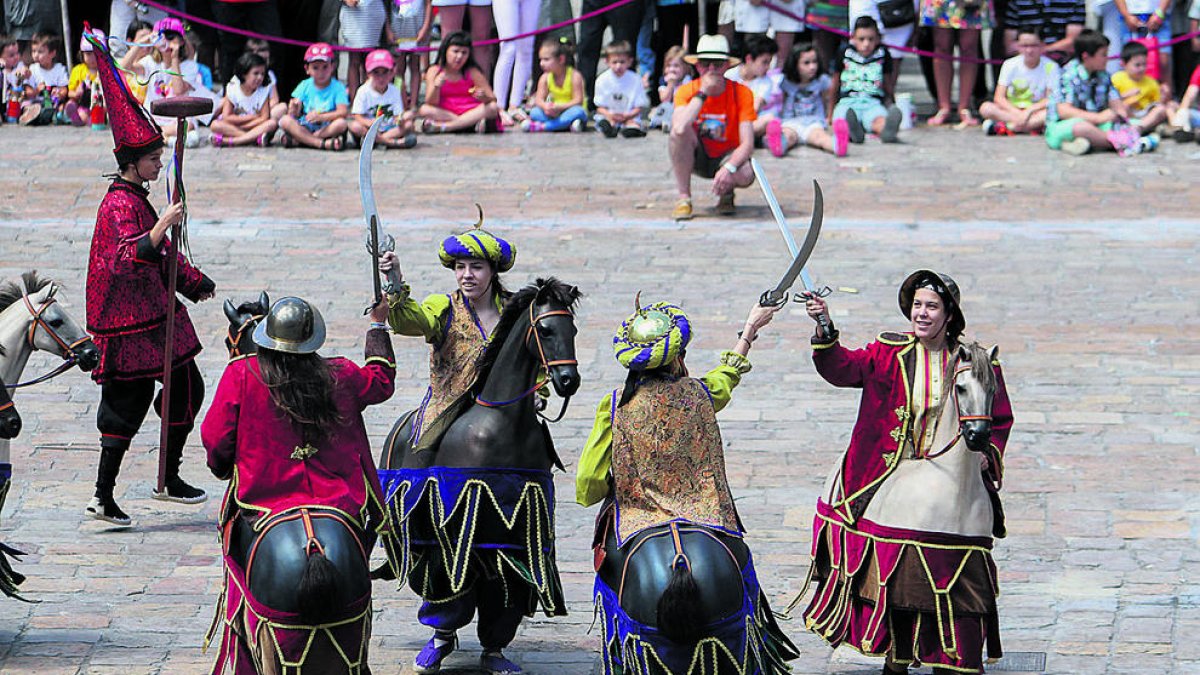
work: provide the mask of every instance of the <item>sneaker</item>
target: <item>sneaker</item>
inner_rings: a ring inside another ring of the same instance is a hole
[[[416,146],[418,141],[417,136],[415,132],[409,132],[404,137],[400,145],[401,149],[410,149]]]
[[[89,504],[85,509],[85,516],[117,525],[122,526],[131,526],[131,518],[120,509],[112,498],[103,500],[98,497],[93,497]]]
[[[834,148],[834,154],[838,157],[844,157],[848,154],[849,134],[848,123],[843,119],[835,119],[833,122]]]
[[[884,127],[880,136],[882,143],[896,143],[898,140],[898,134],[902,120],[903,115],[899,108],[893,105],[889,107],[886,118]]]
[[[607,138],[614,138],[618,135],[618,131],[606,118],[602,118],[596,121],[596,130]]]
[[[581,119],[575,119],[571,124],[569,128],[571,133],[582,133],[584,130],[585,121]]]
[[[29,126],[41,115],[42,109],[42,105],[39,103],[31,103],[25,107],[18,119],[20,125],[25,126]]]
[[[201,142],[201,137],[197,129],[185,137],[185,147],[189,149],[200,147]]]
[[[986,136],[995,136],[998,134],[996,121],[989,119],[985,119],[982,124],[981,127]]]
[[[458,641],[456,635],[451,635],[449,639],[439,637],[435,634],[427,643],[414,660],[414,673],[435,673],[439,671],[443,660],[453,652],[458,646]]]
[[[725,216],[732,216],[736,214],[736,208],[734,194],[732,191],[724,195],[720,196],[715,210],[718,215]]]
[[[692,202],[690,198],[681,198],[676,203],[673,209],[671,216],[673,220],[678,221],[690,220],[694,217]]]
[[[767,125],[765,134],[767,147],[775,157],[784,157],[785,151],[781,121],[778,119],[772,119]]]
[[[625,126],[620,131],[621,136],[625,138],[641,138],[646,136],[646,131],[639,126],[634,125],[632,126]]]
[[[526,119],[520,123],[520,127],[523,132],[530,132],[534,133],[544,131],[544,124],[530,119]]]
[[[848,110],[845,116],[845,119],[848,129],[850,143],[861,144],[865,141],[865,130],[854,110]]]
[[[491,675],[518,675],[523,672],[520,666],[504,657],[501,652],[482,652],[480,662],[481,669]]]
[[[1186,143],[1193,142],[1196,138],[1194,131],[1181,128],[1174,130],[1173,136],[1173,140],[1178,143]]]
[[[1139,141],[1140,152],[1154,152],[1158,147],[1161,141],[1160,137],[1157,133],[1143,136]]]
[[[1076,138],[1062,143],[1060,149],[1066,153],[1075,156],[1081,156],[1087,154],[1091,151],[1091,146],[1089,141],[1085,138]]]
[[[80,116],[80,107],[75,101],[68,101],[65,107],[65,112],[71,124],[75,126],[83,126],[90,123],[90,120],[86,114],[82,119]]]
[[[152,497],[157,500],[186,504],[199,504],[205,502],[208,497],[204,490],[192,486],[177,477],[167,481],[164,492],[160,492],[156,490],[152,491]]]

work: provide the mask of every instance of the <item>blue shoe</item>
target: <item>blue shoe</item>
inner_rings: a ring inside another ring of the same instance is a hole
[[[480,661],[481,669],[492,675],[518,675],[523,672],[520,666],[504,657],[501,652],[483,652]]]
[[[436,635],[430,639],[414,661],[414,673],[435,673],[439,671],[443,660],[453,652],[458,646],[457,636],[452,636],[439,647],[436,643],[439,638]]]

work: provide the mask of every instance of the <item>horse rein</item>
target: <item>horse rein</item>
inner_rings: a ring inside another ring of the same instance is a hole
[[[986,421],[990,423],[993,419],[992,415],[964,415],[959,412],[957,431],[955,435],[946,446],[936,452],[926,454],[919,457],[920,459],[931,460],[941,456],[950,451],[958,442],[962,436],[962,430],[964,423],[972,421]],[[958,394],[954,384],[959,374],[970,370],[970,366],[957,368],[954,373],[954,377],[951,382],[951,389],[953,393],[953,402],[957,413],[958,410]]]
[[[230,360],[246,355],[241,353],[239,346],[241,340],[246,330],[266,317],[260,314],[251,316],[234,331],[232,325],[227,331],[227,340],[229,344],[228,350]]]
[[[551,310],[535,315],[534,310],[535,303],[530,303],[529,307],[530,325],[526,333],[524,340],[527,346],[531,335],[535,340],[542,369],[548,373],[551,366],[568,365],[577,365],[578,361],[574,359],[547,360],[540,335],[536,329],[542,319],[552,316],[575,316],[568,310]],[[533,387],[511,400],[499,402],[489,401],[478,396],[475,397],[475,403],[490,408],[498,408],[514,404],[533,394],[546,386],[549,382],[548,378],[536,383]],[[559,413],[555,418],[551,419],[538,412],[538,416],[552,423],[557,422],[564,416],[571,397],[566,396]]]
[[[57,301],[51,294],[36,310],[31,302],[27,294],[22,296],[23,303],[32,318],[30,325],[26,333],[26,342],[31,349],[36,349],[34,340],[37,328],[41,327],[62,350],[64,360],[60,365],[46,374],[25,382],[5,385],[8,389],[13,389],[31,386],[50,380],[65,372],[75,365],[77,361],[75,349],[93,339],[88,334],[73,343],[67,343],[43,317],[44,312]]]

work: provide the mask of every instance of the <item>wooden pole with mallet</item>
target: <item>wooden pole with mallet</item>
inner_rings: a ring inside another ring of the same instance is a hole
[[[164,358],[162,378],[161,419],[157,491],[164,494],[167,469],[167,448],[170,425],[170,409],[175,330],[175,305],[177,301],[178,249],[183,222],[172,225],[168,250],[168,304],[166,316]],[[177,131],[174,152],[174,170],[175,186],[170,199],[173,204],[183,201],[185,193],[183,179],[183,159],[188,125],[187,118],[212,113],[214,103],[210,98],[187,96],[180,96],[152,102],[151,111],[154,115],[175,118],[177,122]]]

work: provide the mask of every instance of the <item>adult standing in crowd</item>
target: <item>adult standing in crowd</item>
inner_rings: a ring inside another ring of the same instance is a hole
[[[840,34],[831,32],[832,29],[848,34],[850,25],[848,0],[812,0],[807,7],[806,22],[814,30],[813,41],[817,48],[821,63],[828,65],[832,63],[838,53],[839,46],[843,39]]]
[[[926,122],[930,126],[940,126],[949,122],[952,112],[952,87],[955,69],[954,46],[957,41],[960,58],[965,60],[958,69],[959,82],[958,111],[961,123],[965,126],[977,126],[981,124],[972,111],[971,98],[979,70],[978,65],[972,61],[978,59],[981,31],[992,27],[992,14],[990,0],[922,0],[921,6],[920,25],[933,30],[935,56],[933,64],[938,111]]]
[[[218,23],[264,35],[277,36],[282,34],[277,0],[213,0],[212,5],[214,16]],[[220,45],[220,80],[225,83],[232,77],[234,67],[244,48],[245,36],[222,30],[219,35]]]
[[[469,31],[472,43],[471,54],[474,64],[480,68],[487,77],[491,76],[493,64],[493,49],[491,45],[479,45],[490,38],[493,26],[493,13],[492,0],[432,0],[432,6],[438,9],[441,27],[441,35],[446,36],[464,30],[464,23],[469,17]]]
[[[387,0],[343,0],[339,15],[342,36],[338,43],[351,49],[375,49],[380,45],[384,26],[388,18]],[[348,90],[352,97],[365,79],[364,60],[366,52],[360,51],[348,51],[349,61],[346,80]]]
[[[135,20],[143,21],[153,25],[167,17],[166,13],[159,9],[148,6],[134,0],[112,0],[111,4],[109,24],[109,35],[124,39],[128,26]],[[123,48],[115,51],[119,53],[125,52]],[[5,0],[6,7],[11,0]]]
[[[533,32],[538,25],[541,0],[493,0],[492,8],[497,34],[501,42],[493,80],[493,89],[506,126],[513,122],[512,114],[523,102],[532,71],[535,37],[531,36],[511,41],[512,36]]]
[[[1073,41],[1085,27],[1086,10],[1084,0],[1008,0],[1005,16],[1005,43],[1006,55],[1011,56],[1018,52],[1017,44],[1018,30],[1026,27],[1035,29],[1045,44],[1045,55],[1062,65],[1074,55]]]
[[[1171,38],[1171,20],[1173,0],[1113,0],[1122,18],[1120,40],[1121,46],[1137,38],[1153,38],[1160,44],[1168,42]],[[1171,81],[1171,46],[1166,46],[1155,49],[1151,48],[1151,57],[1156,50],[1159,73],[1154,73],[1152,67],[1148,74],[1167,86],[1166,95],[1170,99]],[[1152,63],[1154,59],[1147,59]]]
[[[645,12],[645,3],[649,0],[633,0],[627,4],[581,21],[579,42],[577,54],[578,69],[584,80],[586,86],[589,109],[595,109],[592,104],[596,75],[605,29],[611,27],[614,42],[624,41],[631,45],[635,45]],[[582,0],[581,15],[597,11],[611,4],[613,0]]]

